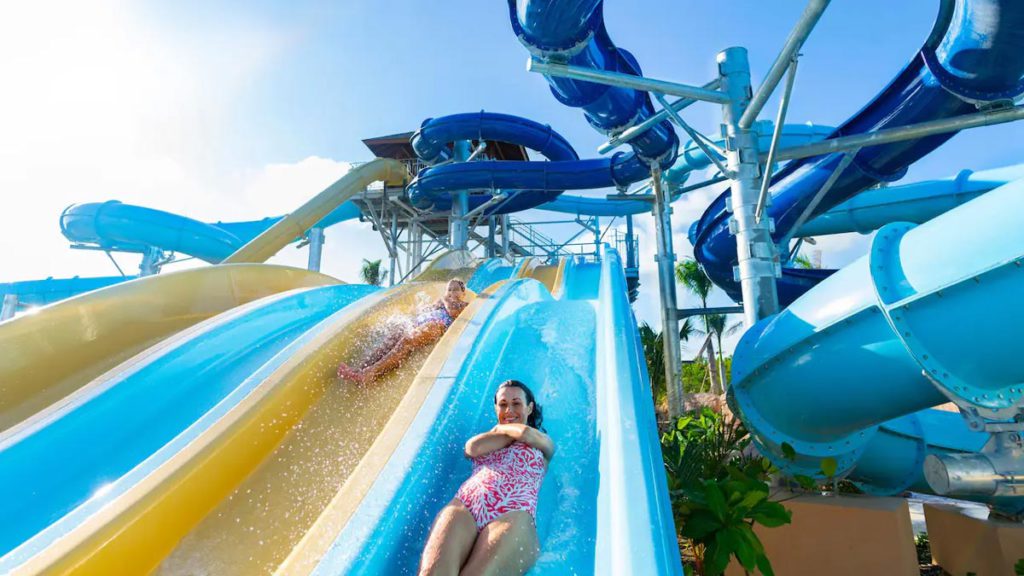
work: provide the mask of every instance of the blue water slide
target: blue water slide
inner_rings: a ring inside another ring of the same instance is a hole
[[[211,263],[217,263],[257,236],[283,217],[273,217],[255,221],[206,223],[168,212],[111,201],[100,203],[75,204],[65,209],[60,218],[61,232],[72,242],[91,245],[110,250],[137,252],[144,252],[150,247],[186,254]],[[333,211],[316,225],[323,228],[359,216],[358,208],[349,201]]]
[[[548,61],[556,61],[582,67],[639,76],[641,72],[638,62],[628,51],[617,46],[611,41],[604,24],[601,0],[508,0],[511,24],[517,37],[533,56]],[[588,122],[596,129],[604,133],[617,133],[645,120],[654,113],[650,97],[640,91],[545,75],[555,98],[565,105],[582,109]],[[678,139],[670,123],[665,119],[629,142],[633,151],[645,165],[660,164],[664,169],[669,167],[677,154]]]
[[[500,214],[529,209],[554,200],[563,190],[603,188],[613,186],[625,186],[649,176],[650,168],[633,154],[619,153],[610,158],[581,160],[568,142],[548,126],[523,118],[503,114],[481,112],[454,115],[426,120],[412,138],[412,145],[418,156],[426,162],[450,161],[449,143],[459,140],[495,140],[524,146],[544,156],[550,161],[482,161],[449,163],[423,168],[407,189],[411,202],[420,209],[442,211],[451,209],[451,193],[462,190],[485,190],[489,192],[470,195],[470,209],[475,208],[489,201],[497,190],[507,197],[485,213]]]
[[[866,191],[838,205],[807,223],[794,233],[795,237],[824,235],[856,232],[867,234],[889,223],[900,222],[923,223],[1002,185],[1024,178],[1024,164],[982,171],[963,170],[953,177],[936,180],[930,180]]]
[[[150,351],[146,357],[105,376],[65,404],[43,412],[21,426],[0,435],[0,517],[18,518],[18,522],[0,522],[0,572],[5,573],[50,544],[113,499],[124,493],[224,414],[288,358],[291,352],[317,334],[316,326],[351,303],[378,290],[374,286],[342,285],[298,290],[271,296],[229,311]]]
[[[453,140],[485,139],[485,131],[496,130],[493,139],[524,145],[541,153],[554,162],[542,164],[519,162],[488,163],[484,162],[455,163],[424,169],[410,186],[410,198],[415,205],[423,209],[445,210],[451,207],[450,193],[466,189],[503,190],[508,197],[496,207],[484,209],[493,214],[511,212],[535,207],[550,201],[565,189],[588,189],[627,185],[647,177],[652,165],[668,170],[677,156],[678,138],[668,120],[658,123],[630,142],[632,153],[616,153],[609,159],[579,160],[572,148],[556,146],[552,153],[571,152],[569,156],[552,157],[547,150],[548,144],[565,142],[551,136],[550,128],[524,120],[481,113],[476,123],[469,114],[427,121],[413,140],[418,156],[428,162],[448,160],[444,147]],[[640,76],[638,61],[628,52],[615,46],[605,30],[600,1],[568,2],[509,0],[510,18],[518,39],[539,58]],[[649,96],[639,91],[547,76],[555,98],[566,105],[582,108],[589,123],[603,133],[619,132],[650,117],[654,112]],[[471,209],[489,201],[492,194],[476,194],[471,197]],[[540,141],[530,139],[531,134],[542,136]]]
[[[370,489],[317,568],[314,574],[414,574],[433,516],[453,497],[461,481],[470,475],[470,464],[462,455],[464,440],[494,425],[493,392],[499,382],[512,377],[532,384],[545,413],[544,425],[558,447],[541,489],[537,521],[542,555],[529,574],[680,574],[680,563],[647,379],[636,326],[627,300],[621,263],[615,251],[607,251],[602,265],[567,262],[561,299],[556,301],[534,279],[515,280],[504,285],[480,309],[441,370],[419,413]]]
[[[1024,217],[1024,181],[1018,179],[920,225],[892,222],[876,233],[868,254],[832,275],[781,312],[754,325],[740,341],[735,352],[730,402],[753,432],[760,447],[784,469],[802,473],[815,473],[822,458],[836,457],[841,471],[886,492],[921,485],[921,464],[928,453],[977,451],[989,436],[980,433],[980,419],[1001,423],[1015,419],[1024,393],[1024,364],[1020,363],[1017,328],[1024,324]],[[950,401],[974,417],[968,422],[957,413],[943,414],[921,410]],[[983,497],[985,501],[1019,512],[1022,504]],[[795,448],[796,459],[783,458],[783,442]]]
[[[280,220],[281,216],[252,221],[206,223],[168,212],[111,201],[100,203],[86,203],[72,205],[65,209],[60,218],[61,232],[73,243],[93,246],[107,250],[144,253],[150,248],[186,254],[211,263],[218,263]],[[48,279],[5,283],[0,283],[0,298],[9,293],[18,297],[18,307],[22,309],[50,304],[89,291],[137,278],[133,275],[113,277]],[[354,203],[346,202],[323,218],[316,226],[326,228],[343,221],[359,218],[360,211]]]
[[[414,151],[425,162],[442,164],[424,168],[410,185],[408,191],[411,202],[420,209],[442,211],[451,210],[451,193],[463,190],[484,190],[488,192],[470,195],[470,209],[476,208],[493,198],[494,190],[505,196],[504,200],[485,212],[492,214],[510,213],[536,207],[545,210],[585,215],[616,216],[650,212],[650,204],[642,201],[616,201],[561,194],[565,190],[583,190],[625,186],[650,176],[650,168],[633,153],[617,153],[609,158],[580,160],[570,144],[549,126],[515,116],[481,111],[426,120],[411,140]],[[466,139],[502,141],[526,147],[544,156],[549,161],[498,161],[492,160],[452,163],[450,143]],[[664,180],[670,191],[678,190],[693,171],[706,169],[712,161],[691,141],[664,174]],[[785,126],[783,145],[794,146],[819,140],[833,131],[827,128],[808,124]],[[758,125],[761,143],[767,147],[771,137],[771,122]]]
[[[871,102],[836,130],[832,137],[848,136],[976,112],[978,107],[1008,102],[1024,92],[1024,3],[1014,0],[956,0],[955,4],[944,3],[932,35],[903,71]],[[872,185],[901,178],[907,166],[929,153],[953,136],[954,132],[919,139],[863,148],[853,159],[815,209],[812,216],[823,213]],[[772,178],[769,216],[775,220],[775,239],[788,237],[799,216],[842,160],[841,152],[793,161]],[[737,260],[735,240],[729,232],[725,192],[710,205],[698,223],[693,235],[695,256],[715,283],[737,302],[741,297],[739,284],[732,275]],[[778,282],[779,300],[784,307],[833,272],[786,269]]]

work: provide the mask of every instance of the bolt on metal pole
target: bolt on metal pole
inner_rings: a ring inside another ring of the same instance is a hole
[[[320,272],[322,251],[324,240],[324,233],[323,228],[315,227],[309,230],[308,235],[309,245],[308,264],[307,269],[316,272]]]
[[[454,194],[452,198],[452,212],[450,218],[450,242],[452,250],[463,250],[467,248],[469,236],[468,223],[468,191],[463,190]],[[471,141],[456,141],[454,145],[454,154],[453,159],[458,162],[463,162],[468,160],[471,154]]]
[[[664,366],[670,417],[678,416],[683,411],[682,393],[678,373],[681,362],[680,342],[678,337],[679,324],[675,278],[675,256],[672,243],[671,206],[662,185],[660,168],[656,167],[652,169],[652,188],[655,199],[653,206],[657,248],[656,261],[658,266],[662,327]]]
[[[748,328],[760,319],[779,311],[776,285],[777,249],[770,235],[771,220],[767,217],[758,222],[755,217],[759,191],[759,159],[757,135],[750,129],[740,128],[739,121],[751,98],[750,72],[746,48],[731,47],[718,54],[717,58],[721,80],[721,89],[730,95],[730,102],[722,106],[726,132],[727,154],[727,166],[734,176],[731,181],[731,203],[733,215],[730,220],[730,229],[736,235],[738,266],[735,272],[741,285],[745,324]]]

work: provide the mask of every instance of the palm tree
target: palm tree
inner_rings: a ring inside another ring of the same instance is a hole
[[[676,265],[675,271],[677,280],[690,292],[699,298],[703,308],[707,308],[707,299],[713,287],[712,282],[698,262],[693,259],[686,259]],[[723,391],[718,371],[715,370],[716,358],[713,343],[709,342],[707,348],[708,370],[711,376],[712,392],[720,395]],[[701,315],[705,333],[709,334],[713,333],[707,315]]]
[[[663,337],[661,333],[654,330],[646,321],[639,326],[639,332],[642,346],[652,387],[653,400],[657,406],[660,395],[669,393],[665,381]],[[680,325],[679,339],[686,342],[695,331],[689,318]]]
[[[814,265],[810,259],[805,254],[799,253],[793,260],[791,264],[796,268],[805,269],[813,269]]]
[[[378,286],[382,284],[386,276],[386,272],[381,269],[381,261],[380,259],[373,261],[364,258],[360,273],[364,282],[371,285]]]
[[[718,348],[719,377],[722,384],[727,384],[727,379],[725,373],[725,366],[722,341],[723,337],[731,335],[735,333],[743,327],[742,322],[737,322],[731,325],[727,326],[727,316],[724,314],[708,314],[707,319],[708,327],[711,334],[713,334],[717,342]]]

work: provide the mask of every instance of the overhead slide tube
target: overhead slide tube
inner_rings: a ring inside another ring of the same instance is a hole
[[[925,439],[940,434],[945,451],[975,451],[984,440],[969,431],[982,429],[981,419],[1010,422],[1018,413],[1024,391],[1024,367],[1020,362],[1017,327],[1024,325],[1024,220],[1024,180],[1004,186],[919,226],[899,222],[882,228],[873,240],[870,253],[830,277],[779,314],[754,326],[739,343],[735,355],[730,402],[753,432],[760,447],[782,468],[805,474],[818,472],[822,457],[836,457],[841,472],[851,471],[858,478],[858,459],[868,465],[872,482],[879,485],[921,485],[919,466],[915,478],[899,480],[901,463],[871,451],[879,429]],[[958,416],[933,427],[939,416],[919,417],[917,424],[890,421],[950,400],[974,416],[967,425]],[[915,462],[934,451],[933,446],[919,443]],[[795,461],[781,457],[783,442],[795,448]]]
[[[972,113],[981,105],[1010,101],[1024,92],[1024,33],[1024,3],[1011,0],[957,0],[953,6],[946,1],[930,38],[907,67],[868,105],[836,130],[832,137],[846,136]],[[817,206],[811,218],[826,211],[872,185],[901,178],[907,166],[929,153],[954,135],[950,133],[866,148],[858,153]],[[775,220],[775,239],[790,237],[791,228],[822,186],[843,160],[841,152],[791,162],[772,179],[772,202],[766,214]],[[733,267],[737,262],[736,244],[728,229],[728,215],[724,193],[710,205],[700,220],[693,236],[696,257],[714,282],[736,300],[740,300],[740,287],[733,277]],[[784,268],[778,287],[780,304],[787,304],[831,274],[831,270],[807,272]]]
[[[486,210],[484,214],[502,214],[533,208],[553,200],[565,189],[589,189],[615,186],[623,187],[649,176],[649,168],[633,154],[619,153],[609,158],[581,160],[568,142],[548,126],[514,116],[480,111],[426,120],[412,139],[413,148],[423,161],[432,162],[449,160],[448,143],[468,139],[501,141],[524,146],[546,157],[550,161],[481,161],[452,163],[424,168],[410,185],[408,191],[411,202],[420,209],[443,211],[450,209],[452,193],[469,189],[488,190],[492,193],[475,194],[470,197],[470,209],[476,209],[493,198],[495,192],[507,195],[506,199]]]
[[[857,232],[866,234],[893,222],[905,222],[922,223],[998,187],[1018,179],[1024,179],[1024,164],[1015,166],[977,172],[964,169],[954,177],[938,180],[931,180],[866,191],[822,214],[796,231],[793,237],[802,237]]]
[[[511,115],[482,112],[458,114],[426,120],[411,140],[414,151],[424,162],[438,162],[443,164],[424,168],[408,188],[409,198],[417,208],[441,211],[451,210],[453,192],[469,189],[494,191],[507,195],[506,199],[484,211],[488,214],[501,214],[532,208],[586,215],[612,216],[650,212],[650,203],[641,201],[609,201],[605,199],[561,195],[563,190],[623,187],[650,176],[650,168],[635,154],[620,152],[608,158],[580,160],[569,142],[547,125]],[[447,163],[451,158],[450,142],[467,139],[500,141],[524,146],[544,156],[549,161],[504,161],[486,160],[463,163]],[[664,175],[671,189],[678,189],[693,171],[707,168],[712,162],[692,141]],[[785,145],[798,145],[820,140],[832,132],[831,128],[809,125],[786,125],[783,140]],[[481,193],[470,196],[470,209],[478,208],[495,196],[491,193]],[[772,124],[759,122],[761,138],[766,147],[771,137]]]
[[[554,61],[582,67],[641,76],[641,70],[636,60],[629,52],[614,45],[605,29],[601,0],[574,1],[560,0],[508,0],[512,27],[520,41],[534,56],[546,61]],[[603,133],[618,133],[642,121],[654,114],[652,102],[647,94],[640,91],[545,75],[557,100],[568,106],[582,108],[589,123]],[[678,138],[668,120],[656,124],[629,142],[634,151],[646,165],[659,164],[664,170],[670,166],[677,152]]]

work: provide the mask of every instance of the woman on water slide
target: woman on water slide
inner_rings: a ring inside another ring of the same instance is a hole
[[[469,576],[483,574],[523,574],[533,566],[540,554],[535,520],[539,488],[555,449],[553,442],[542,430],[542,411],[528,385],[516,380],[508,380],[499,385],[494,400],[498,424],[488,431],[473,437],[465,444],[465,455],[473,461],[473,473],[461,486],[456,495],[437,515],[421,559],[420,575]]]
[[[351,366],[343,362],[339,365],[337,373],[340,378],[357,382],[372,382],[382,375],[395,369],[414,351],[437,342],[468,304],[464,299],[466,291],[465,283],[456,277],[448,282],[445,295],[414,318],[411,327],[400,325],[394,327],[358,367]]]

